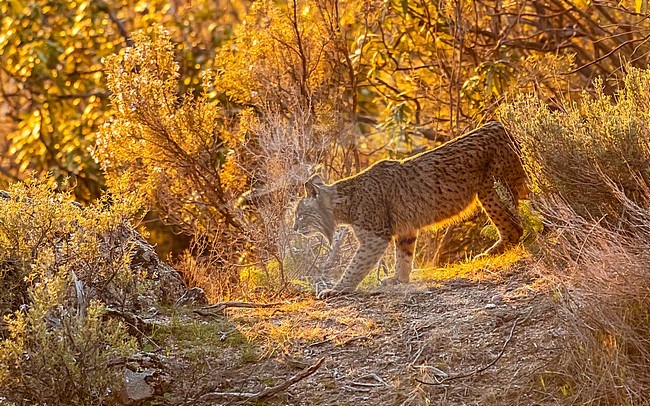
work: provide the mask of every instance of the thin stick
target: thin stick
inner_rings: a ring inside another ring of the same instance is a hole
[[[621,43],[617,46],[605,54],[587,63],[568,72],[564,73],[564,75],[570,75],[580,71],[591,65],[596,64],[601,61],[609,57],[620,49],[629,44],[641,41],[644,43],[650,39],[650,34],[641,38],[633,39],[625,41]]]
[[[244,398],[248,400],[255,400],[264,399],[272,397],[288,388],[292,385],[315,373],[323,363],[325,358],[320,358],[317,362],[299,373],[293,376],[286,381],[273,387],[267,388],[257,393],[235,392],[210,392],[202,395],[195,401],[205,401],[212,400],[216,398],[233,397]]]
[[[207,306],[202,307],[193,311],[200,315],[204,316],[208,316],[223,312],[227,308],[269,308],[279,306],[286,303],[279,302],[273,303],[264,303],[242,302],[226,301],[228,302],[222,302]]]
[[[311,375],[317,371],[323,363],[325,358],[320,358],[316,363],[307,368],[301,372],[295,375],[285,382],[270,388],[268,388],[258,393],[253,399],[262,399],[271,397],[278,393],[278,392],[286,390],[287,388],[305,378]]]
[[[207,306],[206,306],[201,309],[212,309],[233,307],[240,308],[266,308],[275,307],[284,304],[283,302],[269,303],[240,302],[229,301],[225,302],[222,302]]]
[[[471,372],[463,374],[452,376],[433,382],[424,381],[417,378],[414,379],[420,383],[428,385],[441,385],[448,381],[465,378],[471,376],[475,375],[482,372],[486,370],[498,362],[503,355],[507,346],[511,340],[515,329],[520,319],[516,319],[506,339],[500,352],[495,359],[486,365]]]
[[[130,335],[139,335],[141,339],[146,340],[156,347],[155,351],[158,351],[163,348],[151,338],[152,330],[157,326],[153,323],[144,321],[140,316],[128,312],[124,312],[108,307],[105,314],[109,317],[119,318],[127,327]]]

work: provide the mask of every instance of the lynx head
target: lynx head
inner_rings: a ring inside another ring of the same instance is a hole
[[[300,234],[307,235],[317,232],[325,236],[330,244],[331,244],[336,225],[333,213],[333,198],[334,192],[332,188],[324,183],[319,175],[313,175],[305,184],[305,194],[298,203],[295,213],[294,226],[294,230]]]

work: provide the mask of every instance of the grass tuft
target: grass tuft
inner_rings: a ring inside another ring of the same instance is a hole
[[[449,264],[441,268],[426,268],[417,270],[413,276],[415,280],[444,282],[453,279],[466,279],[474,282],[485,281],[500,281],[513,273],[517,268],[517,264],[529,257],[528,253],[522,246],[518,246],[498,256],[487,256],[476,259],[468,259],[461,262]]]

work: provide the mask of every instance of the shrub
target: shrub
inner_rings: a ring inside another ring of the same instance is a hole
[[[0,343],[0,395],[13,402],[20,404],[26,403],[53,404],[98,404],[115,398],[123,388],[123,369],[114,367],[120,364],[121,357],[132,354],[136,350],[137,341],[128,335],[123,324],[115,320],[103,320],[104,309],[102,303],[95,301],[91,302],[83,317],[62,305],[62,292],[71,281],[61,279],[48,281],[32,293],[33,301],[28,310],[16,312],[13,316],[4,318],[8,325],[8,337]]]
[[[602,80],[594,81],[595,97],[584,94],[580,102],[562,101],[560,110],[552,111],[539,99],[529,96],[520,97],[514,102],[503,107],[500,116],[506,126],[522,144],[525,165],[530,176],[533,188],[539,193],[561,195],[576,213],[587,218],[599,219],[604,216],[603,223],[615,225],[625,209],[616,195],[618,187],[628,198],[644,207],[648,205],[644,185],[650,184],[650,125],[647,119],[647,113],[650,107],[650,71],[631,68],[622,85],[624,89],[611,96],[604,94]]]
[[[71,202],[69,195],[55,193],[50,179],[14,184],[0,202],[0,295],[6,329],[0,331],[0,395],[15,403],[83,404],[104,402],[121,389],[123,377],[113,365],[122,356],[133,352],[136,344],[119,321],[105,318],[106,304],[121,305],[134,302],[141,285],[139,276],[132,273],[130,266],[132,241],[127,238],[116,240],[115,230],[129,226],[127,220],[135,214],[129,202],[117,201],[110,205],[104,200],[83,209]]]
[[[209,242],[203,246],[211,247],[213,241],[227,242],[226,261],[236,263],[248,247],[244,231],[246,219],[245,212],[237,207],[237,199],[245,191],[249,180],[242,168],[234,164],[235,148],[242,143],[239,132],[226,130],[224,123],[227,118],[218,101],[210,98],[206,91],[196,96],[190,93],[179,97],[179,65],[174,60],[174,47],[167,32],[157,26],[147,31],[134,35],[134,46],[106,59],[105,63],[113,113],[110,122],[99,134],[94,154],[106,172],[107,182],[112,192],[118,195],[125,193],[136,197],[146,207],[157,207],[168,222],[177,225],[184,233]],[[131,190],[123,190],[128,184]]]
[[[580,102],[559,101],[563,109],[553,112],[539,100],[529,96],[522,97],[501,109],[501,116],[507,127],[522,144],[525,165],[533,187],[532,204],[542,215],[547,236],[539,241],[541,272],[557,280],[557,307],[566,320],[566,338],[560,360],[550,367],[547,382],[556,382],[556,394],[578,404],[646,404],[650,390],[650,377],[647,366],[650,362],[650,266],[650,226],[650,127],[646,119],[650,106],[650,71],[630,68],[619,92],[612,96],[604,95],[602,81],[595,80],[596,94],[592,97],[585,94]]]
[[[269,259],[281,265],[273,284],[284,285],[288,280],[282,267],[293,234],[287,226],[287,208],[317,162],[327,162],[349,174],[355,158],[354,136],[343,129],[343,121],[336,116],[337,107],[324,102],[325,96],[331,96],[327,66],[317,57],[314,61],[313,78],[302,82],[286,73],[285,65],[295,63],[269,57],[268,64],[256,62],[257,52],[284,55],[281,50],[260,45],[254,50],[238,55],[223,51],[224,66],[218,75],[205,74],[203,93],[179,95],[178,68],[169,36],[160,26],[133,36],[134,46],[106,60],[107,81],[115,114],[99,136],[94,155],[107,172],[107,181],[113,193],[120,195],[125,185],[131,185],[127,193],[136,196],[147,206],[159,209],[168,223],[172,223],[194,239],[192,254],[202,263],[210,263],[210,271],[202,275],[189,263],[190,279],[208,281],[219,286],[204,286],[215,295],[230,295],[236,288],[240,270],[249,264],[263,269]],[[254,107],[241,108],[235,118],[214,95],[215,88],[228,94],[228,85],[236,94],[264,92],[268,97],[266,101],[236,100],[242,103],[251,103]],[[283,88],[262,89],[257,81],[239,80],[241,63],[276,77]],[[297,41],[289,19],[281,18],[283,41]],[[265,29],[257,27],[243,40],[261,44],[255,38]],[[274,13],[272,4],[256,9],[254,14]],[[317,47],[327,46],[327,41],[302,44]],[[219,280],[208,274],[217,272]]]

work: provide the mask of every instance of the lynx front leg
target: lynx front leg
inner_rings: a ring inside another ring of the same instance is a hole
[[[382,284],[387,285],[404,283],[408,283],[410,278],[410,273],[413,267],[413,263],[414,251],[417,237],[416,233],[415,233],[398,236],[395,241],[396,255],[396,262],[395,264],[396,272],[394,277],[382,280]]]
[[[389,242],[389,239],[380,237],[366,230],[355,228],[355,234],[359,242],[359,247],[349,265],[340,279],[333,288],[321,291],[317,297],[321,299],[343,293],[354,291],[358,285],[368,273],[372,270],[384,253]]]

